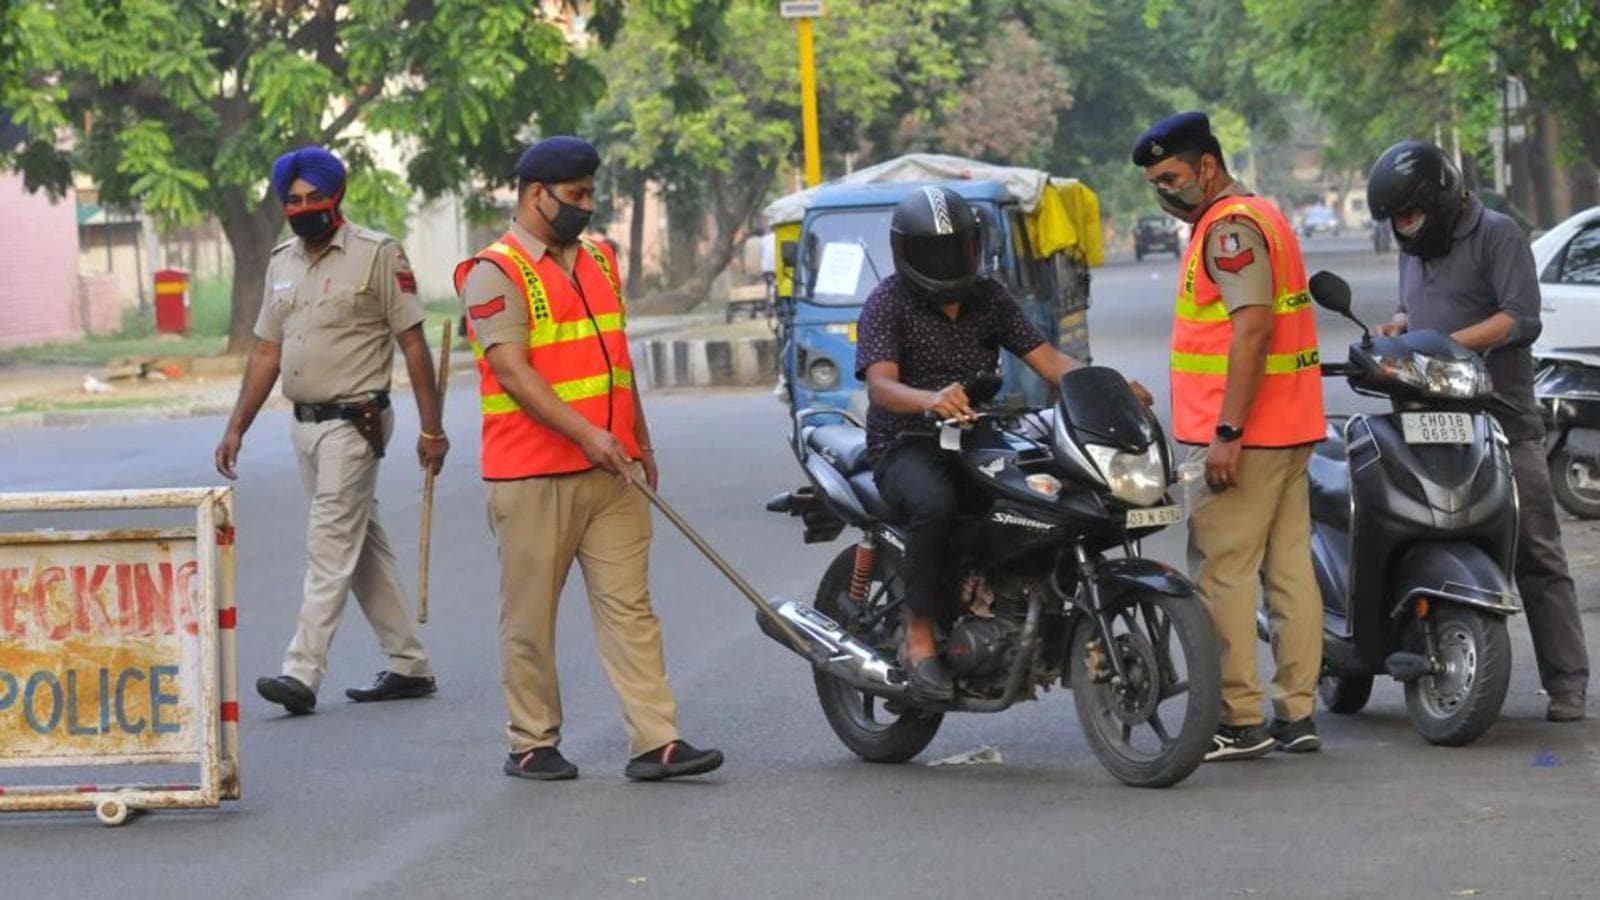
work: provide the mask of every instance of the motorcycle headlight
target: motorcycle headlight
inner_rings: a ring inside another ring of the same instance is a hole
[[[1112,496],[1133,506],[1148,507],[1160,502],[1165,495],[1167,484],[1165,464],[1159,443],[1153,443],[1142,453],[1129,453],[1109,446],[1086,444],[1085,449],[1103,476]]]
[[[839,385],[839,370],[837,365],[831,360],[825,357],[819,357],[809,364],[807,371],[807,377],[812,387],[818,390],[831,390]]]

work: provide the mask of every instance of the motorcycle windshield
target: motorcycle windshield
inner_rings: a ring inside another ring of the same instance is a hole
[[[1156,437],[1155,425],[1135,396],[1125,378],[1116,370],[1101,366],[1085,366],[1071,370],[1061,378],[1058,413],[1079,442],[1108,445],[1132,453],[1140,453],[1147,449]]]

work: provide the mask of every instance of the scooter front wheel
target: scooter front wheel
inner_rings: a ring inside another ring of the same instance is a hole
[[[1485,733],[1498,717],[1508,689],[1511,667],[1511,649],[1504,619],[1464,607],[1439,604],[1431,614],[1438,670],[1406,685],[1405,692],[1409,716],[1419,733],[1430,743],[1449,746],[1466,746]]]

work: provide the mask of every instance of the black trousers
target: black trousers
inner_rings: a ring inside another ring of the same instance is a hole
[[[954,455],[940,451],[933,440],[925,438],[901,438],[886,450],[874,468],[875,482],[906,536],[904,576],[906,583],[905,606],[915,614],[945,619],[954,612],[957,577],[950,545],[956,519],[966,499],[960,487],[963,481]]]
[[[1515,578],[1524,606],[1542,685],[1549,693],[1584,692],[1589,678],[1589,660],[1573,582],[1569,574],[1542,440],[1533,439],[1512,442],[1510,449],[1521,512]]]

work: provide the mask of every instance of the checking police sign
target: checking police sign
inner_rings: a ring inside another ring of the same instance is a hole
[[[0,810],[94,809],[106,824],[120,824],[132,809],[211,806],[239,796],[238,711],[234,643],[232,491],[228,487],[135,491],[0,495]],[[194,784],[11,786],[4,774],[9,768],[84,766],[199,766]],[[193,508],[193,526],[71,531],[5,531],[6,514],[173,508]]]

